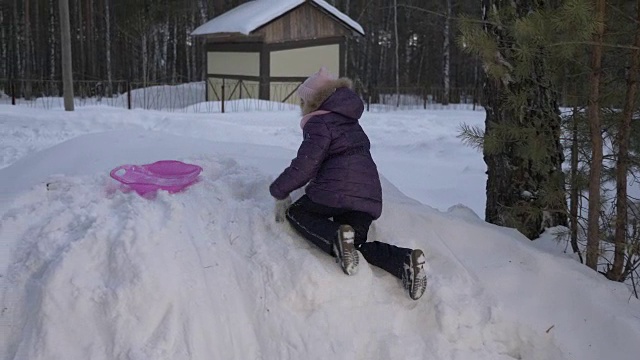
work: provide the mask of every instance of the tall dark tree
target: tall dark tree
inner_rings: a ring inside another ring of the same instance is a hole
[[[592,149],[589,188],[589,203],[587,250],[586,265],[597,271],[598,259],[600,255],[599,246],[600,239],[601,181],[603,156],[600,111],[600,92],[602,73],[603,41],[606,4],[606,0],[595,0],[596,6],[596,14],[597,29],[594,35],[593,42],[594,42],[591,59],[590,91],[587,116],[590,126],[591,141]]]
[[[630,160],[629,151],[630,145],[631,125],[634,115],[636,107],[637,88],[640,69],[640,1],[637,1],[636,10],[637,14],[635,19],[638,23],[636,30],[633,49],[631,51],[631,58],[629,71],[627,75],[627,90],[624,109],[617,131],[616,139],[617,149],[616,180],[616,215],[614,240],[615,244],[615,251],[613,265],[606,274],[609,279],[616,281],[622,281],[630,274],[625,274],[624,268],[625,258],[627,254],[628,210],[629,204],[627,186]]]
[[[498,25],[499,21],[511,23],[544,5],[543,2],[522,0],[516,2],[500,0],[483,0],[483,7],[486,32],[495,39],[498,46],[493,65],[499,68],[494,74],[489,74],[484,86],[484,104],[486,111],[485,134],[491,137],[497,131],[500,144],[494,148],[484,147],[484,157],[488,170],[488,177],[486,191],[487,198],[485,218],[490,223],[515,227],[531,239],[537,238],[546,226],[567,225],[566,205],[564,197],[564,176],[561,168],[564,158],[560,140],[560,114],[557,102],[557,95],[549,77],[548,60],[543,49],[533,49],[531,55],[531,74],[523,76],[514,73],[512,63],[517,55],[518,49],[513,35],[506,32],[504,27]],[[523,136],[510,137],[504,129],[514,125]]]
[[[557,87],[553,82],[553,61],[557,56],[550,45],[559,42],[556,36],[567,36],[575,39],[582,39],[591,31],[585,20],[586,6],[578,7],[579,0],[561,6],[537,0],[508,1],[504,0],[483,0],[483,31],[478,31],[476,25],[468,24],[464,25],[462,43],[481,57],[487,75],[483,91],[486,116],[484,132],[466,128],[464,137],[480,139],[487,170],[486,203],[485,220],[492,223],[515,228],[531,239],[537,238],[545,228],[560,225],[567,225],[567,212],[562,165],[564,160],[563,149],[560,142],[561,126]],[[581,12],[572,20],[563,18],[572,12]]]

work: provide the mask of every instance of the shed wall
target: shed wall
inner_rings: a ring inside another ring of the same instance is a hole
[[[306,40],[333,37],[347,36],[351,33],[343,24],[335,20],[316,7],[308,3],[305,3],[297,8],[256,30],[251,34],[262,35],[266,43],[275,43],[291,41]]]
[[[245,76],[260,76],[260,52],[219,52],[211,51],[207,53],[208,67],[208,74],[234,75]]]
[[[270,77],[306,77],[318,71],[321,66],[325,66],[331,73],[338,75],[340,68],[340,47],[337,43],[331,45],[317,46],[270,52]]]

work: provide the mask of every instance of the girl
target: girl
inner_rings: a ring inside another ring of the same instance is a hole
[[[285,217],[300,234],[328,254],[336,257],[346,275],[356,274],[359,258],[357,249],[370,264],[380,267],[400,279],[412,299],[417,300],[424,294],[427,282],[424,266],[425,258],[422,251],[403,248],[377,241],[367,243],[367,234],[372,221],[380,217],[382,209],[382,192],[377,167],[371,156],[369,140],[358,121],[364,110],[363,102],[351,88],[351,80],[344,78],[337,79],[324,68],[312,75],[298,88],[297,95],[301,98],[303,141],[294,160],[270,186],[270,193],[276,200],[276,221],[282,221]],[[304,196],[291,205],[290,193],[308,183]]]

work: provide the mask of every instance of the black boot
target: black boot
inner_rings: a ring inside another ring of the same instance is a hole
[[[345,274],[352,275],[356,273],[359,260],[359,256],[354,244],[355,232],[352,226],[348,225],[341,225],[339,228],[336,239],[333,246],[334,252]]]
[[[414,249],[407,257],[404,264],[404,270],[402,276],[402,282],[405,289],[413,300],[418,300],[425,292],[427,285],[427,277],[424,269],[425,259],[424,253],[419,249]]]

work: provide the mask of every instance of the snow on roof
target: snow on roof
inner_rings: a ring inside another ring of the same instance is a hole
[[[218,16],[195,29],[191,34],[195,36],[219,33],[241,33],[247,35],[258,28],[266,24],[289,11],[303,4],[307,0],[254,0],[243,4],[229,11]],[[309,0],[361,34],[365,34],[363,29],[360,25],[345,14],[323,0]]]

